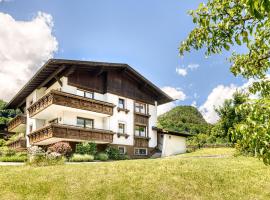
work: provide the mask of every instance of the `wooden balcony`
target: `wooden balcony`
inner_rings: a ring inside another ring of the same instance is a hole
[[[30,144],[41,145],[48,145],[56,142],[63,141],[69,141],[80,142],[87,141],[99,143],[112,143],[113,141],[113,137],[114,133],[112,131],[100,129],[82,128],[82,127],[60,124],[51,124],[47,126],[35,131],[28,135]]]
[[[148,126],[149,121],[149,117],[147,116],[135,114],[134,119],[135,124],[139,125]]]
[[[7,125],[9,133],[10,132],[20,132],[25,133],[26,125],[26,116],[24,115],[18,115],[10,121]]]
[[[60,91],[54,90],[52,90],[28,108],[29,114],[30,117],[34,117],[37,114],[43,111],[47,108],[52,105],[64,106],[66,107],[78,109],[95,112],[100,113],[107,115],[113,115],[113,112],[114,104],[93,99],[87,98],[72,94]]]
[[[8,148],[18,151],[21,151],[26,150],[26,141],[25,137],[19,137],[19,138],[13,141],[8,142],[7,144]]]
[[[149,145],[149,139],[151,138],[144,137],[134,136],[134,146],[137,147],[147,148]]]

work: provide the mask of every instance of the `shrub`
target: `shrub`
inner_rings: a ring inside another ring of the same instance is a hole
[[[0,161],[3,162],[26,162],[27,160],[27,156],[25,155],[14,155],[12,156],[8,156],[0,157]]]
[[[70,143],[64,142],[60,142],[56,143],[49,147],[48,150],[50,152],[55,152],[62,155],[62,156],[69,157],[71,156],[72,149],[69,144]]]
[[[4,139],[0,139],[0,147],[2,147],[6,145],[6,141]]]
[[[62,155],[56,152],[51,152],[45,153],[45,152],[42,148],[35,146],[31,147],[30,146],[28,153],[29,151],[29,159],[28,164],[32,166],[42,166],[57,165],[64,164],[65,159],[64,159]]]
[[[93,155],[81,154],[73,154],[73,155],[69,161],[72,162],[90,162],[94,160],[94,156]]]
[[[110,158],[109,157],[106,153],[99,153],[97,156],[98,160],[105,161],[106,161]]]
[[[80,143],[76,145],[76,151],[74,151],[78,154],[82,154],[95,155],[97,152],[97,148],[95,143]]]
[[[107,147],[106,150],[105,150],[109,158],[110,159],[114,160],[118,160],[121,159],[122,156],[117,148],[111,147]]]

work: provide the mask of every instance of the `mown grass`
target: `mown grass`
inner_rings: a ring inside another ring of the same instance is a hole
[[[237,157],[233,156],[221,158],[184,158],[180,155],[169,159],[141,160],[135,160],[100,163],[64,165],[60,166],[34,168],[29,166],[7,167],[0,167],[0,199],[97,199],[174,199],[193,199],[191,200],[201,199],[270,199],[270,167],[266,166],[260,161],[254,158],[246,157]],[[229,149],[208,149],[185,155],[185,156],[202,155],[229,153],[233,154],[233,150]]]

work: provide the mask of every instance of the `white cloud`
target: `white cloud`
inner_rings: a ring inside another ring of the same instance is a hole
[[[56,39],[52,34],[53,22],[51,15],[45,13],[39,12],[36,17],[29,21],[16,21],[13,17],[8,14],[2,13],[0,11],[0,27],[5,27],[0,29],[0,86],[0,99],[3,99],[7,101],[11,99],[16,93],[22,87],[44,62],[53,56],[53,53],[57,51],[58,47],[58,43]]]
[[[187,74],[187,70],[183,68],[176,68],[176,72],[180,75],[182,76],[186,76]]]
[[[163,91],[175,100],[185,100],[186,98],[186,96],[184,92],[183,91],[182,92],[180,88],[176,88],[167,86],[167,87],[160,88],[163,90]]]
[[[199,107],[199,109],[202,114],[207,122],[212,123],[213,123],[217,122],[219,118],[216,112],[215,113],[215,108],[216,108],[222,105],[226,99],[231,99],[233,95],[233,93],[239,88],[233,84],[229,85],[230,86],[219,85],[212,90],[204,104]]]
[[[187,68],[188,68],[192,70],[198,69],[197,68],[201,65],[197,64],[188,64]]]
[[[201,65],[197,64],[191,64],[193,63],[189,64],[188,63],[187,67],[182,66],[181,68],[176,68],[176,73],[177,73],[181,76],[186,76],[188,72],[188,70],[191,70],[192,71],[196,69]]]
[[[179,88],[175,88],[167,86],[167,87],[160,88],[162,89],[162,90],[174,99],[180,101],[182,101],[186,99],[186,94]],[[158,110],[157,113],[159,115],[163,114],[168,111],[175,107],[176,106],[176,102],[171,102],[158,106]]]

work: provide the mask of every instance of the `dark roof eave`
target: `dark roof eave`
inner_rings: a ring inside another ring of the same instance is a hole
[[[170,97],[164,92],[159,88],[152,83],[131,67],[129,65],[121,63],[110,63],[104,62],[82,61],[76,60],[56,59],[49,59],[35,74],[23,87],[9,102],[6,106],[6,108],[18,108],[19,106],[24,104],[25,102],[26,97],[32,93],[37,86],[44,82],[44,77],[46,77],[46,73],[48,74],[52,73],[57,70],[58,67],[62,65],[67,65],[74,66],[72,65],[87,66],[102,66],[116,68],[125,68],[131,72],[133,74],[146,83],[158,93],[160,97],[161,98],[157,99],[159,105],[173,101],[174,100]]]
[[[152,127],[152,129],[160,132],[164,134],[175,135],[175,136],[190,137],[195,135],[187,133],[186,133],[174,131],[170,131],[170,130],[163,129],[156,127]]]

